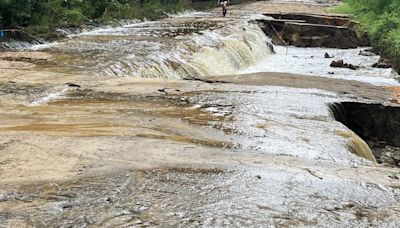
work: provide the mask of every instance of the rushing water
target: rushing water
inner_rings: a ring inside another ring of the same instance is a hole
[[[164,20],[158,21],[136,23],[116,28],[100,29],[71,36],[65,40],[54,44],[32,46],[33,50],[45,50],[56,54],[56,63],[71,69],[104,76],[124,76],[158,78],[182,78],[212,75],[233,74],[238,70],[255,64],[259,60],[271,54],[268,39],[257,25],[250,23],[249,19],[233,18],[226,20],[215,18],[215,13],[190,12],[186,14],[174,15]]]
[[[168,18],[159,21],[139,22],[114,28],[106,28],[70,35],[68,39],[50,44],[32,46],[32,50],[44,50],[55,55],[54,61],[44,66],[50,68],[61,68],[76,72],[102,76],[162,78],[178,79],[213,75],[231,75],[241,73],[268,72],[282,72],[355,80],[380,85],[398,85],[394,78],[398,75],[390,69],[379,69],[370,67],[379,60],[379,56],[362,56],[358,54],[362,49],[352,49],[348,50],[317,48],[273,47],[277,52],[273,55],[272,46],[269,39],[252,20],[265,17],[257,12],[250,14],[245,10],[241,11],[233,8],[234,15],[227,18],[218,18],[218,11],[200,12],[193,11],[177,15],[172,15]],[[342,58],[345,62],[361,66],[360,70],[341,69],[329,67],[330,61]],[[325,53],[333,55],[334,59],[324,58]]]
[[[345,101],[369,101],[367,95],[363,98],[357,97],[367,85],[354,83],[347,88],[361,90],[354,94],[346,90],[347,95],[315,89],[262,86],[246,86],[238,84],[204,83],[198,81],[129,79],[101,80],[119,77],[180,78],[272,71],[356,80],[382,85],[396,85],[391,69],[375,69],[370,66],[379,56],[358,56],[360,49],[348,50],[313,48],[290,48],[286,55],[286,47],[274,47],[276,54],[271,52],[269,39],[252,20],[263,16],[257,13],[257,3],[244,7],[230,7],[228,18],[219,18],[219,11],[185,13],[154,22],[137,22],[114,28],[103,28],[71,35],[67,39],[51,44],[34,46],[30,49],[50,52],[55,57],[47,62],[39,63],[33,78],[44,70],[63,70],[79,76],[100,79],[91,84],[82,83],[81,87],[47,83],[47,78],[33,85],[10,81],[0,85],[0,94],[3,99],[0,105],[0,175],[0,227],[48,226],[89,227],[184,227],[191,226],[218,227],[281,226],[286,227],[319,226],[396,226],[400,225],[399,183],[388,178],[389,171],[349,152],[347,146],[364,142],[330,115],[327,104]],[[323,58],[325,52],[350,63],[363,66],[359,71],[329,68],[330,59]],[[342,86],[349,81],[338,80],[331,86]],[[27,103],[16,101],[17,95]]]
[[[330,117],[325,103],[341,101],[334,93],[312,89],[294,89],[279,87],[253,87],[211,84],[207,90],[162,97],[141,97],[116,94],[95,93],[91,91],[70,91],[69,99],[50,102],[46,105],[34,106],[21,106],[3,105],[1,117],[1,128],[3,152],[5,168],[15,171],[4,178],[15,179],[14,172],[32,182],[31,175],[42,180],[43,176],[57,175],[71,169],[79,169],[79,173],[68,181],[49,181],[24,184],[17,187],[0,185],[0,227],[22,227],[26,226],[49,227],[58,226],[81,227],[199,227],[261,227],[267,224],[274,226],[398,226],[400,206],[398,202],[400,191],[394,187],[387,186],[384,174],[379,174],[375,166],[370,169],[356,166],[372,164],[348,152],[345,147],[347,139],[337,133],[348,131],[345,126]],[[20,169],[25,164],[41,168],[35,173]],[[155,165],[175,167],[139,170],[137,168]],[[14,139],[16,132],[28,132],[24,137]],[[93,170],[95,174],[89,178],[82,175]],[[11,159],[15,156],[20,159],[15,167]],[[112,172],[104,172],[104,167],[111,167]],[[238,143],[240,147],[229,147],[234,143]]]
[[[335,78],[360,81],[376,85],[399,85],[397,73],[390,68],[385,69],[373,68],[372,65],[377,62],[378,62],[380,57],[378,55],[366,56],[360,55],[366,48],[347,49],[309,48],[285,47],[277,46],[275,47],[276,55],[268,56],[257,63],[256,65],[240,70],[240,73],[271,72],[280,72],[298,74],[322,77]],[[336,68],[328,67],[333,60],[344,60],[345,63],[350,63],[361,67],[357,70],[353,70],[345,68]],[[325,53],[328,53],[332,58],[325,58]]]

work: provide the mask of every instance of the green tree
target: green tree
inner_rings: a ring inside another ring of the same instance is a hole
[[[152,19],[159,17],[165,12],[172,12],[181,10],[188,6],[188,0],[0,0],[0,22],[3,27],[29,26],[32,27],[52,29],[62,26],[78,26],[90,20],[95,20],[105,22],[113,19],[144,18],[144,17]]]
[[[361,23],[363,28],[370,36],[373,45],[379,52],[393,61],[398,71],[400,70],[400,0],[346,0],[346,4],[349,6],[350,10]]]

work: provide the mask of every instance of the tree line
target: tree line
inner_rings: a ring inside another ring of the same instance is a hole
[[[161,16],[165,12],[173,12],[183,10],[188,4],[188,0],[0,0],[0,24],[1,28],[5,28],[37,26],[51,28],[63,26],[77,26],[92,21],[104,22],[111,19],[143,18],[154,19]]]
[[[394,63],[397,69],[400,70],[400,0],[345,0],[345,4],[338,9],[342,12],[354,14],[356,19],[360,21],[363,29],[369,34],[373,45],[376,50],[386,57],[390,58]]]

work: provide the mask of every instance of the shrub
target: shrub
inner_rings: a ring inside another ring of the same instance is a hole
[[[336,12],[349,13],[354,15],[357,20],[361,22],[361,29],[367,32],[371,39],[372,44],[379,53],[392,60],[395,64],[396,70],[400,71],[400,0],[346,0],[344,5],[343,5],[333,10]]]
[[[45,27],[52,29],[61,26],[78,26],[87,21],[92,20],[104,22],[110,21],[114,19],[145,18],[155,19],[161,16],[166,12],[176,12],[188,7],[188,0],[0,0],[0,28],[22,26],[39,27]]]

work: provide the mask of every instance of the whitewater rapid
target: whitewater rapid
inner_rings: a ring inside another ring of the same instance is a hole
[[[69,35],[67,39],[49,44],[32,46],[31,50],[41,50],[49,52],[55,55],[55,63],[46,67],[61,67],[71,71],[104,77],[129,77],[183,79],[220,75],[229,75],[265,72],[280,72],[359,81],[381,86],[394,86],[399,85],[397,73],[390,69],[378,69],[371,66],[379,60],[379,55],[369,56],[358,55],[365,48],[349,49],[303,48],[275,46],[254,21],[258,19],[263,19],[267,17],[257,12],[250,13],[238,10],[227,18],[221,18],[216,11],[205,12],[191,11],[169,16],[165,19],[157,21],[135,21],[112,28],[101,28]],[[360,66],[360,70],[354,70],[339,68],[333,68],[329,66],[332,60],[343,60],[347,63]],[[325,58],[326,52],[335,58]]]

